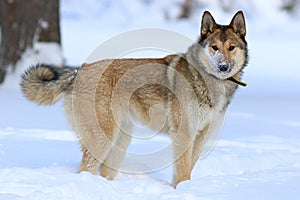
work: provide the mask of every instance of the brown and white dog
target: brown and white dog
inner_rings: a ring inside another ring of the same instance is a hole
[[[103,60],[89,64],[83,64],[81,68],[60,68],[42,64],[29,68],[22,77],[21,87],[23,92],[28,99],[41,105],[54,104],[64,95],[64,104],[67,115],[80,141],[83,154],[80,171],[88,171],[94,174],[99,174],[109,179],[114,178],[123,159],[131,139],[131,130],[132,124],[131,115],[155,130],[169,134],[172,142],[174,167],[173,187],[182,181],[190,179],[192,169],[199,157],[204,144],[212,133],[216,131],[222,120],[226,109],[239,85],[245,85],[245,83],[239,80],[248,61],[247,44],[245,39],[246,29],[244,17],[241,11],[237,12],[229,25],[221,25],[217,24],[211,14],[207,11],[203,14],[200,36],[199,40],[189,48],[186,53],[170,55],[163,58],[125,59],[117,59]]]

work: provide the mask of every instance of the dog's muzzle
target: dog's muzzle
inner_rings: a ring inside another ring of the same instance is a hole
[[[226,64],[219,64],[219,68],[218,66],[220,72],[224,72],[224,73],[228,71],[229,70],[229,66],[226,62]]]

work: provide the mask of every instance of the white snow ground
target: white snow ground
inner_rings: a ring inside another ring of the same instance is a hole
[[[19,89],[12,85],[14,81],[6,82],[0,89],[0,199],[6,200],[15,199],[96,199],[207,199],[292,199],[299,199],[300,193],[300,98],[298,64],[298,55],[300,27],[299,21],[276,11],[275,7],[278,1],[268,1],[264,4],[258,1],[251,1],[252,5],[240,2],[236,9],[244,8],[246,12],[250,60],[243,79],[248,82],[248,87],[239,89],[227,112],[221,137],[216,146],[210,154],[199,161],[193,171],[192,180],[180,183],[176,189],[169,186],[173,169],[169,167],[156,172],[136,175],[121,173],[115,181],[108,181],[100,177],[85,173],[76,174],[80,163],[81,153],[77,142],[65,118],[61,102],[51,107],[39,107],[24,99]],[[189,21],[165,21],[160,11],[166,9],[172,1],[141,1],[135,0],[130,3],[126,1],[105,1],[101,5],[94,0],[80,1],[62,0],[62,23],[63,51],[68,64],[78,65],[84,61],[90,52],[102,42],[121,32],[142,27],[154,27],[166,28],[180,32],[195,39],[199,29],[198,16]],[[160,137],[143,145],[137,141],[130,146],[131,151],[144,151],[140,148],[150,148],[158,143],[167,143],[166,138]],[[216,20],[227,24],[232,15],[220,12],[212,2],[206,7],[217,14]],[[52,55],[58,53],[53,50]],[[128,163],[134,167],[135,163]],[[144,7],[147,2],[150,6]]]

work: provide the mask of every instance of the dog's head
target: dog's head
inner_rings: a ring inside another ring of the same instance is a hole
[[[248,57],[247,47],[247,43],[245,39],[246,31],[245,21],[244,16],[242,11],[237,12],[232,19],[230,25],[221,25],[217,24],[211,14],[207,11],[205,11],[202,18],[201,31],[201,36],[199,42],[201,46],[199,53],[199,58],[200,62],[204,65],[205,70],[209,73],[220,79],[226,79],[231,77],[235,75],[243,69],[247,63]]]

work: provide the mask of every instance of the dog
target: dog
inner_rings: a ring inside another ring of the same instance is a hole
[[[87,171],[93,174],[98,174],[109,179],[113,179],[117,173],[131,140],[132,116],[158,132],[169,134],[172,142],[174,171],[172,184],[175,188],[178,183],[190,179],[192,170],[202,150],[210,135],[219,127],[228,106],[239,85],[243,86],[247,84],[240,80],[244,69],[248,62],[248,52],[246,39],[246,27],[243,12],[239,10],[233,17],[229,25],[218,25],[209,11],[205,11],[202,17],[200,35],[199,40],[189,47],[186,53],[180,54],[172,54],[162,58],[112,59],[103,60],[88,64],[84,63],[81,67],[59,67],[43,64],[39,64],[28,69],[22,76],[21,87],[23,93],[30,100],[40,105],[50,105],[55,103],[64,95],[64,105],[67,116],[79,139],[83,154],[79,172]]]

